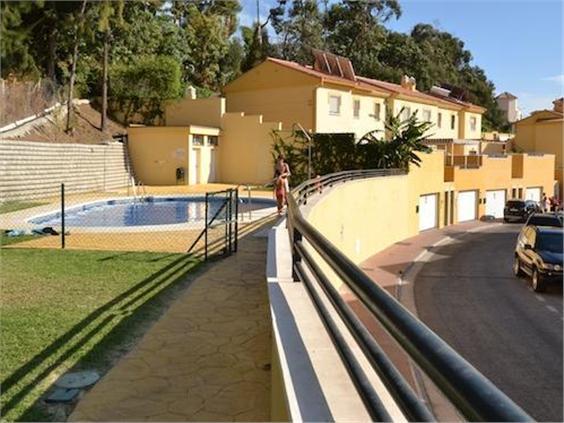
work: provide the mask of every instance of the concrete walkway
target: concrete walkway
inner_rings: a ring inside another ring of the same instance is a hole
[[[270,419],[270,393],[271,325],[266,285],[265,269],[267,238],[260,232],[240,240],[238,253],[210,266],[171,307],[164,316],[146,334],[133,351],[119,361],[115,366],[78,404],[68,421],[266,421]]]

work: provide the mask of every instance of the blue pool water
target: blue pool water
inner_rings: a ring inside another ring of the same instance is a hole
[[[161,198],[149,197],[143,201],[128,199],[120,199],[94,202],[70,208],[65,211],[65,226],[70,227],[126,227],[179,224],[183,223],[203,221],[205,210],[205,197],[171,197]],[[253,198],[249,206],[247,199],[239,199],[239,212],[275,206],[274,200]],[[61,222],[61,216],[59,212],[31,219],[30,223],[46,226],[59,226]],[[210,198],[208,212],[208,216],[213,216],[224,202],[224,198]]]

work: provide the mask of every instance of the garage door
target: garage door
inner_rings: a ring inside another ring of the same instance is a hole
[[[433,228],[437,226],[437,194],[431,194],[429,195],[424,195],[420,196],[419,203],[419,230],[421,231]]]
[[[506,199],[506,195],[505,190],[494,190],[486,192],[486,215],[495,217],[496,218],[502,218]]]
[[[540,187],[537,187],[533,188],[526,188],[525,197],[526,200],[531,200],[533,201],[540,202],[541,198],[541,189]]]
[[[459,192],[457,200],[457,218],[458,222],[470,221],[476,219],[477,198],[477,191],[466,191],[464,192]]]

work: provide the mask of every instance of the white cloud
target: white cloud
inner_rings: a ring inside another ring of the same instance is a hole
[[[564,85],[564,74],[560,74],[554,76],[542,78],[542,80],[547,81],[555,82],[559,84]]]

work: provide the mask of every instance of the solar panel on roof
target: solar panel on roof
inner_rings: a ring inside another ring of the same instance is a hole
[[[353,66],[349,59],[327,52],[315,49],[313,49],[314,62],[313,69],[327,74],[355,81],[356,79]]]

